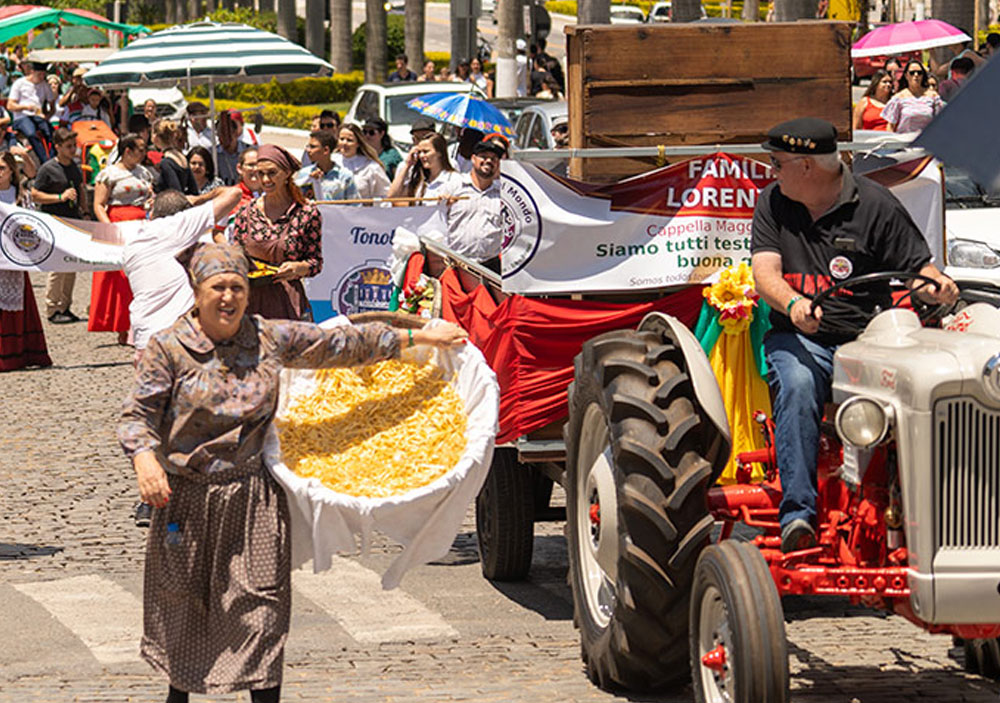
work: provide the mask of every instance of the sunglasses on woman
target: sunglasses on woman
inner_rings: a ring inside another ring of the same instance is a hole
[[[911,71],[907,71],[907,75],[914,76],[922,76],[926,74],[922,71],[918,70],[909,70]]]
[[[366,136],[373,136],[378,135],[379,131],[375,129],[370,128],[368,129],[364,129],[362,133]]]

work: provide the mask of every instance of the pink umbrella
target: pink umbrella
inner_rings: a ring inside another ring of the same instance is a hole
[[[880,26],[865,35],[852,46],[851,54],[853,58],[890,55],[957,44],[971,40],[970,36],[948,23],[935,19],[928,19]]]

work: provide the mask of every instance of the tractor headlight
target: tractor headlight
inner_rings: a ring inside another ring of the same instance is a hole
[[[875,446],[884,440],[888,432],[891,419],[891,408],[887,408],[878,402],[869,398],[858,396],[848,400],[839,407],[835,419],[835,426],[838,434],[843,441],[858,448],[867,449]]]
[[[984,366],[982,375],[983,377],[983,383],[987,393],[995,399],[1000,400],[1000,353],[990,358]]]
[[[983,242],[956,238],[948,241],[947,264],[954,267],[989,269],[1000,266],[1000,254]]]

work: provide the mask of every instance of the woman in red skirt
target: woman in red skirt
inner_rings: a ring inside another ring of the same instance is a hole
[[[146,204],[153,195],[153,174],[142,165],[146,152],[146,144],[142,137],[136,134],[127,134],[120,139],[118,145],[120,158],[117,163],[109,165],[97,175],[95,180],[94,201],[94,214],[99,221],[109,223],[146,218]],[[129,306],[133,297],[124,271],[94,272],[88,323],[88,331],[117,331],[119,344],[126,344],[129,327]]]
[[[48,354],[42,324],[27,272],[0,270],[0,371],[10,371],[30,366],[48,367],[53,364]],[[28,205],[21,189],[21,176],[19,167],[13,155],[7,150],[0,153],[0,202],[24,207]],[[30,157],[25,156],[31,166]]]

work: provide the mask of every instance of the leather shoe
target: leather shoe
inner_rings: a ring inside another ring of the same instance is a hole
[[[815,532],[809,522],[803,519],[796,519],[783,527],[781,535],[781,552],[786,553],[807,549],[815,546],[817,542]]]
[[[65,324],[74,322],[78,320],[77,317],[68,311],[57,311],[48,317],[48,322],[55,324]]]

